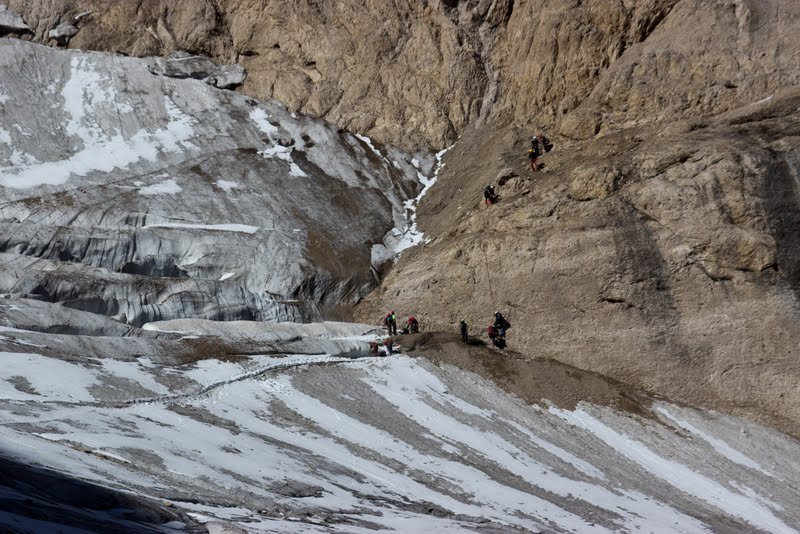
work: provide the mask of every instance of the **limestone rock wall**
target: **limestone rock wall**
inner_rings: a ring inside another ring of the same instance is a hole
[[[800,166],[800,93],[796,90],[718,117],[699,127],[694,121],[675,122],[668,128],[635,128],[574,145],[543,158],[548,167],[534,176],[517,167],[520,174],[499,187],[500,202],[484,207],[481,196],[482,185],[514,162],[515,131],[489,139],[478,132],[463,140],[481,163],[473,169],[458,145],[447,154],[439,186],[432,190],[418,216],[433,240],[403,257],[376,292],[359,309],[361,321],[374,320],[387,309],[420,317],[424,329],[457,331],[459,321],[465,318],[475,336],[483,339],[497,309],[514,324],[508,333],[509,350],[533,356],[549,356],[691,404],[709,406],[754,417],[800,436],[800,399],[794,386],[800,378],[798,319],[800,196],[798,173]]]
[[[509,118],[529,128],[544,127],[579,140],[606,129],[720,113],[799,82],[794,59],[800,51],[797,34],[800,4],[785,0],[640,0],[628,2],[519,0],[310,2],[238,0],[137,0],[126,2],[106,0],[9,0],[10,9],[22,14],[42,42],[50,29],[87,11],[69,47],[113,51],[137,56],[166,55],[178,49],[214,57],[224,63],[238,62],[248,70],[248,80],[241,90],[256,97],[279,99],[288,107],[325,118],[345,128],[411,148],[448,146],[471,124],[490,118]]]

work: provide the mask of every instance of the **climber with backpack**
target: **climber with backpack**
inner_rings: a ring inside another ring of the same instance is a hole
[[[397,327],[395,311],[393,310],[385,316],[383,322],[383,326],[387,328],[387,334],[390,336],[397,335]]]
[[[541,169],[544,165],[538,163],[538,158],[542,156],[545,153],[549,153],[553,148],[553,143],[542,133],[533,136],[531,140],[531,146],[528,151],[528,159],[532,172],[536,172]]]
[[[407,321],[407,327],[408,333],[415,334],[415,333],[419,333],[419,323],[417,319],[413,316],[410,316]]]
[[[499,329],[494,325],[490,325],[487,330],[488,336],[492,342],[493,345],[497,347],[502,349],[506,346],[505,339],[499,335]]]
[[[483,193],[484,197],[484,201],[486,205],[492,205],[499,199],[496,193],[493,185],[489,184],[484,189]]]
[[[500,311],[496,311],[493,325],[497,332],[498,337],[505,339],[505,334],[507,329],[511,327],[510,323],[505,319]]]

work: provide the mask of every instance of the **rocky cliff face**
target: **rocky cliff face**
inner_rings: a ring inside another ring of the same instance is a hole
[[[513,324],[508,340],[513,350],[556,358],[685,401],[757,416],[797,434],[800,400],[793,385],[800,377],[800,366],[796,357],[798,308],[798,176],[800,121],[800,93],[793,92],[708,121],[703,127],[691,122],[675,123],[668,129],[644,128],[627,130],[571,146],[569,154],[558,148],[541,173],[512,178],[500,189],[500,203],[485,207],[480,196],[483,181],[514,161],[514,134],[488,139],[479,131],[462,139],[484,162],[475,169],[457,145],[445,158],[444,172],[419,212],[420,223],[434,240],[406,254],[359,312],[363,321],[377,316],[388,306],[424,317],[426,329],[454,329],[463,317],[481,335],[500,309]]]
[[[40,41],[49,41],[49,30],[86,12],[69,47],[114,51],[138,56],[165,55],[179,49],[241,64],[250,72],[243,91],[259,98],[276,98],[292,109],[323,117],[343,127],[408,147],[442,148],[451,144],[466,127],[487,118],[508,117],[525,126],[550,126],[571,138],[588,138],[603,129],[710,114],[734,108],[799,81],[793,58],[800,52],[796,35],[800,7],[787,0],[640,0],[635,2],[571,1],[564,2],[495,0],[385,2],[381,0],[336,3],[239,0],[142,0],[115,2],[108,0],[9,0],[10,9],[22,14]]]
[[[228,0],[197,2],[9,1],[42,41],[57,23],[91,9],[69,46],[118,51],[135,55],[166,54],[178,48],[241,64],[249,70],[243,93],[280,98],[291,108],[328,118],[344,127],[407,146],[444,147],[462,137],[446,157],[441,179],[419,207],[419,223],[434,242],[405,255],[357,314],[373,322],[388,308],[412,311],[430,328],[453,328],[462,317],[481,330],[496,307],[511,315],[513,345],[604,373],[673,398],[754,416],[800,436],[800,400],[793,385],[800,370],[795,362],[797,317],[798,110],[800,5],[789,0],[644,0],[635,2],[511,0],[329,3]],[[526,143],[534,127],[545,127],[558,144],[543,173],[531,177],[524,168]],[[500,205],[481,210],[480,189],[500,174],[521,174],[505,183]]]

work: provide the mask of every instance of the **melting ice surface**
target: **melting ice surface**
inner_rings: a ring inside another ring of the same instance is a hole
[[[442,160],[444,156],[454,146],[451,146],[435,154],[435,167],[430,177],[426,176],[420,168],[420,160],[416,158],[412,159],[411,163],[416,170],[418,180],[423,187],[415,198],[408,199],[404,203],[404,213],[396,227],[389,231],[384,238],[383,243],[374,245],[372,249],[372,264],[377,267],[389,260],[397,258],[405,250],[421,243],[425,240],[424,235],[417,227],[417,208],[421,199],[436,182],[444,164]],[[359,136],[364,141],[372,148],[371,142],[367,137]],[[399,166],[397,162],[393,160],[392,165]],[[381,156],[383,155],[373,148]]]
[[[533,532],[715,532],[721,525],[749,532],[796,532],[800,511],[797,483],[800,478],[800,444],[784,435],[732,417],[660,403],[654,408],[659,420],[644,419],[604,407],[583,405],[574,410],[530,406],[467,371],[400,356],[352,359],[330,354],[258,355],[226,361],[212,359],[167,366],[147,358],[74,360],[39,354],[32,352],[0,352],[0,435],[7,454],[87,480],[174,502],[200,520],[247,521],[247,532],[466,532],[485,521]],[[333,323],[313,326],[314,338],[330,343],[364,343],[370,330]],[[183,319],[153,329],[202,335],[203,323]],[[58,337],[9,330],[3,336],[56,347]],[[295,340],[302,325],[285,325],[274,339]]]

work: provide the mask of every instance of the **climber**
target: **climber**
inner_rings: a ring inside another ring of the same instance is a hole
[[[390,337],[385,340],[384,339],[383,345],[385,346],[387,355],[392,355],[393,353],[393,349],[394,339]]]
[[[370,354],[377,356],[379,353],[379,346],[377,342],[372,340],[369,344],[370,350]]]
[[[505,339],[506,330],[511,327],[510,323],[504,318],[500,311],[496,311],[493,326],[496,329],[498,337]]]
[[[505,339],[499,335],[499,331],[495,325],[490,325],[487,330],[488,335],[493,345],[497,347],[502,349],[506,346]]]
[[[419,333],[419,324],[418,320],[414,317],[410,316],[407,321],[407,326],[408,332],[412,334]]]
[[[465,344],[469,344],[468,330],[468,326],[466,322],[462,319],[460,322],[459,326],[462,340]]]
[[[538,163],[538,158],[542,156],[543,152],[546,153],[550,152],[553,148],[553,143],[542,133],[540,132],[531,138],[531,146],[528,152],[528,159],[533,173],[541,169],[544,165]]]
[[[494,186],[490,184],[485,187],[483,192],[486,205],[490,205],[495,203],[499,199],[495,191]]]
[[[532,173],[533,172],[537,172],[539,169],[538,159],[541,155],[541,143],[535,135],[531,140],[531,146],[528,151],[528,158]]]
[[[397,335],[397,327],[395,311],[393,310],[384,317],[383,325],[387,328],[388,335]]]

